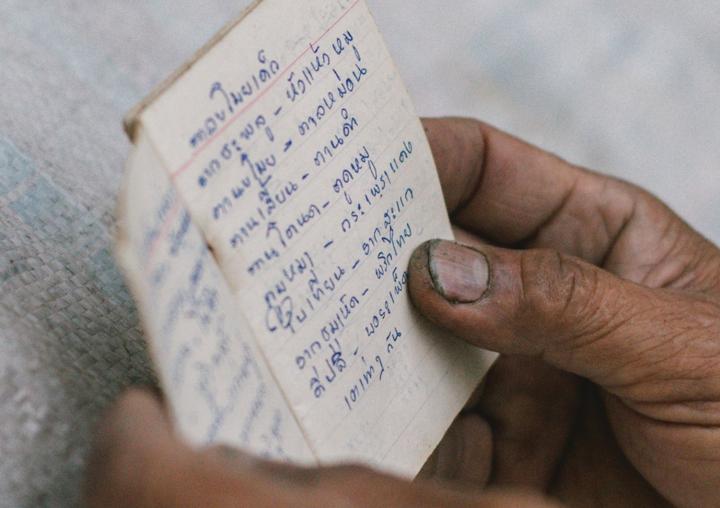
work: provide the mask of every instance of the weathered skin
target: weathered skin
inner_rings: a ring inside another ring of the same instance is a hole
[[[416,306],[430,320],[477,346],[500,352],[501,357],[426,466],[419,481],[409,483],[357,467],[308,470],[264,463],[225,449],[190,450],[175,437],[159,401],[147,392],[131,391],[109,413],[99,430],[96,450],[88,472],[87,500],[90,506],[408,506],[551,507],[546,495],[573,506],[715,506],[720,493],[720,252],[649,193],[626,183],[579,168],[481,123],[460,118],[424,121],[459,242],[473,248],[438,241],[418,247],[410,263],[410,294]]]

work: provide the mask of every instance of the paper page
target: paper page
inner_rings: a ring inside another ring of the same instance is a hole
[[[118,256],[128,276],[131,288],[138,303],[150,348],[167,401],[181,432],[192,444],[203,445],[223,443],[240,447],[270,459],[314,464],[313,457],[297,424],[252,337],[242,331],[247,328],[236,314],[232,295],[197,228],[178,199],[167,175],[145,138],[141,136],[128,166],[119,213],[120,233],[117,248]]]
[[[423,130],[364,0],[264,0],[143,112],[140,119],[191,216],[209,244],[236,299],[236,315],[242,315],[262,351],[319,461],[357,460],[409,477],[417,472],[484,373],[491,359],[430,327],[414,312],[407,295],[407,262],[414,248],[426,239],[452,236],[432,158]]]

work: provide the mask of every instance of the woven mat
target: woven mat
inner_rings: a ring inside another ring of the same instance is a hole
[[[161,0],[119,3],[113,0],[5,0],[0,3],[0,361],[0,507],[75,506],[91,430],[101,411],[127,384],[152,382],[135,310],[111,257],[114,200],[129,147],[121,130],[121,115],[248,2],[227,0]],[[480,116],[580,163],[606,170],[649,186],[715,241],[720,240],[720,180],[718,174],[720,119],[720,33],[715,29],[720,10],[716,2],[691,0],[659,3],[655,0],[579,0],[570,4],[560,0],[458,0],[450,11],[445,0],[429,0],[411,8],[405,1],[369,0],[421,113]]]

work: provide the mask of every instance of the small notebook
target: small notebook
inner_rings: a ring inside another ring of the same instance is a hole
[[[195,446],[222,443],[271,459],[309,465],[354,461],[407,477],[416,475],[494,359],[433,327],[412,308],[407,292],[409,255],[425,239],[453,238],[432,156],[419,119],[364,0],[263,0],[256,3],[128,116],[125,126],[134,144],[120,200],[117,253],[138,306],[156,370],[178,432]]]

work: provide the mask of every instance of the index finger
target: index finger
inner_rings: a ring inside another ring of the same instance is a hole
[[[598,263],[605,257],[612,243],[632,216],[639,190],[627,184],[574,166],[553,155],[478,121],[458,118],[424,119],[424,125],[436,162],[448,210],[456,224],[486,239],[505,246],[526,246],[551,248]]]

